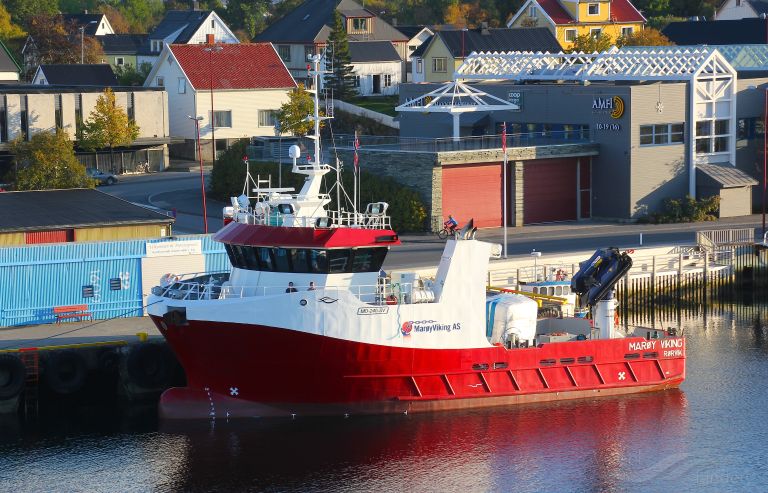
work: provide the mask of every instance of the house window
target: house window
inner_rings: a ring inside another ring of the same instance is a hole
[[[284,62],[289,63],[291,60],[291,49],[290,45],[278,45],[278,53],[280,57]]]
[[[353,76],[354,80],[354,87],[359,88],[361,83],[361,79],[359,75],[355,75]]]
[[[533,19],[537,18],[537,10],[535,6],[533,5],[531,5],[528,10],[528,17],[533,18]]]
[[[309,61],[311,56],[314,55],[315,51],[314,45],[305,45],[304,48],[305,60]]]
[[[115,60],[115,65],[117,66],[121,66],[125,65],[125,61],[124,57],[116,57]]]
[[[728,152],[729,143],[731,138],[730,131],[730,122],[726,119],[718,120],[700,121],[696,123],[696,153],[700,154],[719,153]]]
[[[6,95],[0,95],[0,142],[8,142],[7,114],[7,108]]]
[[[226,127],[227,128],[232,128],[232,114],[231,110],[225,110],[223,111],[214,111],[214,124],[216,128]]]
[[[416,65],[417,65],[416,72],[419,73],[423,73],[423,61],[422,59],[418,59]]]
[[[25,95],[20,98],[20,117],[21,131],[23,135],[23,139],[28,141],[30,137],[29,132],[28,104],[28,96]]]
[[[164,87],[164,77],[160,76],[159,75],[156,79],[156,86],[159,87]]]
[[[211,19],[211,29],[215,29],[215,19]]]
[[[187,79],[179,77],[181,78],[178,78],[178,94],[185,94],[186,92],[186,80]]]
[[[590,30],[590,35],[591,37],[596,39],[601,36],[602,32],[602,29],[598,28],[595,28]]]
[[[644,125],[640,126],[640,145],[644,146],[674,144],[684,143],[684,123],[675,123],[673,124],[666,124]]]
[[[259,127],[274,127],[276,120],[276,110],[258,110],[259,122]]]
[[[151,43],[151,51],[154,52],[160,52],[162,47],[162,40],[152,40]]]
[[[391,74],[385,74],[383,75],[384,87],[390,87],[392,84],[392,78]]]
[[[83,123],[82,98],[82,94],[76,94],[75,97],[75,125],[76,137],[79,139],[81,136],[82,127]]]
[[[588,4],[588,15],[593,16],[599,15],[599,4],[595,3],[591,3],[593,4]]]
[[[633,33],[633,27],[623,27],[621,31],[621,36],[624,37],[628,37],[632,35]]]
[[[573,42],[576,40],[577,34],[577,30],[575,29],[566,29],[564,34],[566,43],[567,42]]]
[[[355,32],[366,32],[367,30],[367,19],[365,18],[353,18],[352,21],[352,31]]]
[[[130,121],[135,122],[135,98],[133,92],[129,92],[127,95],[127,115]]]
[[[433,59],[433,72],[438,72],[443,73],[447,72],[447,66],[446,59],[447,58],[443,57],[436,58],[438,57],[434,58]]]
[[[57,129],[63,129],[62,101],[62,97],[61,93],[54,96],[55,110],[55,125]]]

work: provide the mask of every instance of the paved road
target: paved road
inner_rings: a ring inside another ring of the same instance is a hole
[[[174,234],[186,234],[203,233],[203,224],[200,176],[198,172],[165,172],[147,175],[122,175],[116,185],[99,187],[101,191],[138,204],[147,205],[168,211],[177,210],[177,216],[174,230]],[[209,232],[214,232],[222,227],[222,209],[224,204],[207,198],[207,211]]]
[[[529,255],[533,248],[547,255],[577,251],[587,251],[606,246],[616,246],[622,248],[634,248],[640,246],[640,235],[645,246],[691,244],[695,242],[695,232],[700,230],[749,227],[760,228],[762,218],[758,215],[724,219],[716,222],[658,225],[624,224],[596,221],[528,226],[521,228],[508,228],[510,256]],[[103,191],[136,203],[146,204],[166,210],[177,209],[176,233],[203,233],[199,174],[192,172],[165,172],[156,174],[121,177],[120,182],[110,187],[101,187]],[[385,265],[386,269],[433,265],[437,265],[444,245],[434,234],[402,235],[403,245],[392,250]],[[221,211],[224,203],[207,200],[209,232],[214,232],[222,227]],[[480,230],[477,238],[502,244],[503,232],[500,227]]]

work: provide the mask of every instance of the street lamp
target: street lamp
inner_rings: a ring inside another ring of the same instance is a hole
[[[84,30],[88,25],[95,24],[98,22],[96,21],[91,21],[84,25],[79,27],[80,32],[81,36],[81,64],[84,64]]]
[[[765,238],[766,232],[766,193],[768,182],[768,155],[767,157],[768,149],[768,88],[764,88],[764,99],[763,132],[764,136],[763,161],[763,172],[762,195],[762,233]]]
[[[202,197],[202,205],[204,228],[204,234],[208,234],[207,215],[205,184],[203,170],[203,164],[200,141],[199,122],[204,118],[201,116],[194,117],[188,114],[188,118],[194,121],[196,132],[197,148],[199,160],[200,173]]]
[[[212,54],[220,52],[224,49],[220,46],[210,46],[202,50],[209,53],[209,84],[210,90],[211,112],[211,122],[212,144],[213,147],[212,152],[212,164],[214,168],[216,164],[216,151],[215,128],[214,100],[213,97],[213,83],[212,60]]]

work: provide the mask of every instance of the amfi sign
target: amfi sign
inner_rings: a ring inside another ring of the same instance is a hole
[[[592,108],[593,112],[610,114],[611,118],[618,119],[623,116],[625,107],[623,99],[618,96],[613,96],[611,97],[597,97],[593,98]]]

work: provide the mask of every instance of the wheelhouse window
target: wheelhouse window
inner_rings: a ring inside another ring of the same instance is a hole
[[[386,255],[387,247],[379,247],[323,250],[319,249],[287,248],[279,247],[257,247],[225,244],[225,248],[231,263],[236,268],[259,271],[295,273],[307,273],[322,274],[345,273],[376,272],[380,270]]]

